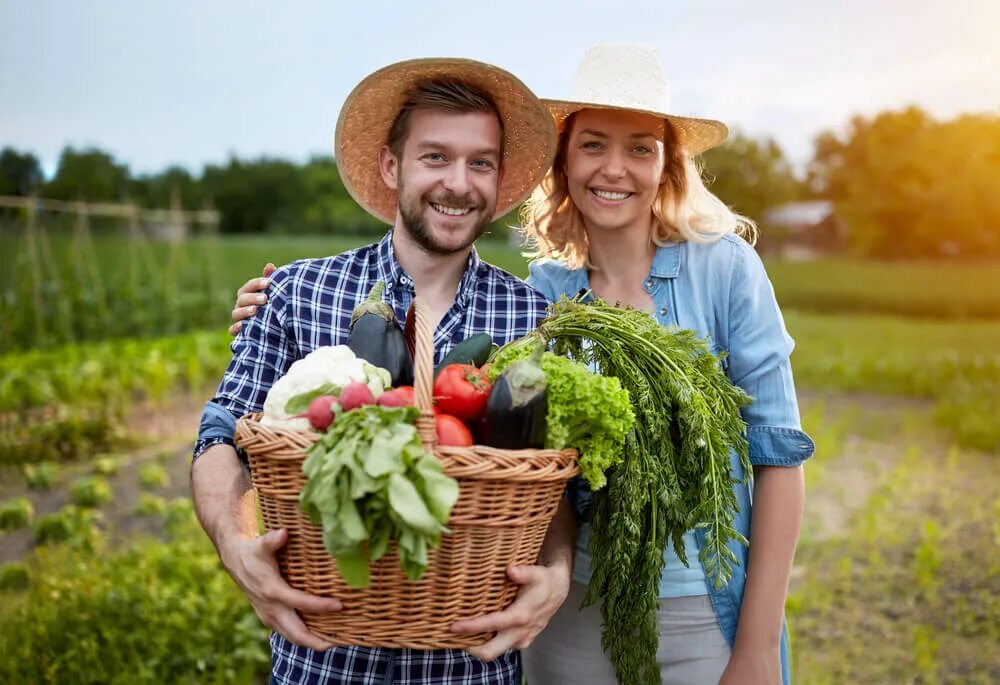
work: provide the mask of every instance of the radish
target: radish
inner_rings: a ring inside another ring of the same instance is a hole
[[[334,407],[337,402],[337,397],[330,395],[324,395],[315,398],[311,401],[307,410],[306,415],[312,427],[319,431],[326,431],[334,420]]]
[[[346,412],[361,406],[375,404],[375,399],[370,389],[365,383],[357,382],[351,382],[344,387],[339,395],[339,401],[341,408]]]

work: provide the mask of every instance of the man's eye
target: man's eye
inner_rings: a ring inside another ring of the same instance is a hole
[[[444,156],[440,153],[429,153],[423,156],[424,161],[436,162],[440,162],[445,160]]]
[[[480,159],[472,162],[472,166],[478,169],[485,170],[491,170],[495,167],[492,161],[485,159]]]

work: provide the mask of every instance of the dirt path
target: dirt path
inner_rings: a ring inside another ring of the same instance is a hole
[[[190,497],[189,478],[190,455],[204,399],[200,398],[181,397],[160,406],[143,406],[136,411],[128,425],[128,434],[136,437],[133,446],[113,453],[120,461],[121,467],[117,474],[107,477],[114,499],[101,509],[105,525],[115,541],[142,532],[157,534],[162,528],[162,522],[158,517],[140,516],[134,512],[141,493],[147,492],[168,501],[180,497]],[[0,503],[21,496],[29,498],[34,509],[34,520],[59,510],[71,501],[70,487],[77,479],[92,473],[92,462],[77,462],[60,465],[58,475],[49,490],[33,490],[28,488],[22,476],[14,471],[7,471],[0,487]],[[6,534],[0,534],[0,563],[16,560],[24,556],[35,544],[30,527]],[[161,487],[143,488],[138,475],[145,464],[158,463],[167,471],[168,483]]]

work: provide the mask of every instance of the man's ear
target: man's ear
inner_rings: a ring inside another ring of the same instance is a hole
[[[397,190],[399,161],[386,144],[379,149],[378,156],[378,167],[384,183],[392,190]]]

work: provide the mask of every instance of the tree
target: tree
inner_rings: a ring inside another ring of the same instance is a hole
[[[88,149],[78,152],[71,147],[66,147],[62,152],[56,174],[51,181],[44,186],[43,192],[46,197],[65,200],[110,201],[123,201],[128,198],[129,182],[129,171],[126,165],[116,163],[111,155],[95,148]]]
[[[300,169],[289,161],[267,158],[246,162],[231,158],[227,166],[207,166],[202,179],[202,190],[206,197],[221,214],[220,231],[224,233],[281,232],[299,231],[298,221],[301,208],[305,200],[305,192]]]
[[[838,214],[848,226],[850,245],[857,254],[883,258],[982,256],[1000,254],[1000,118],[996,115],[965,115],[948,122],[936,121],[917,107],[879,114],[873,118],[855,117],[843,139],[828,131],[818,136],[809,172],[810,186],[834,200]]]
[[[708,151],[702,155],[706,185],[715,194],[735,211],[756,221],[760,221],[767,208],[803,197],[803,184],[798,180],[779,145],[772,138],[754,139],[737,132],[723,145]]]
[[[201,209],[203,200],[203,193],[200,181],[196,179],[184,168],[177,166],[171,166],[161,173],[142,177],[132,180],[129,185],[129,195],[143,206],[153,208],[166,208],[172,205],[174,194],[178,194],[182,208],[190,210]]]
[[[302,229],[312,232],[336,233],[384,233],[386,226],[359,207],[346,191],[340,176],[339,171],[332,157],[313,157],[302,169],[305,197],[305,203],[302,209]]]
[[[38,160],[32,153],[20,153],[9,147],[5,147],[0,154],[0,195],[28,196],[36,193],[44,181],[44,177]]]

